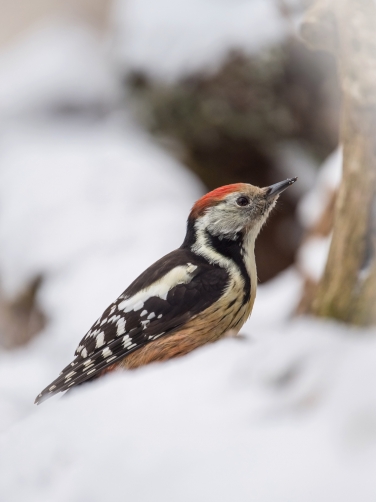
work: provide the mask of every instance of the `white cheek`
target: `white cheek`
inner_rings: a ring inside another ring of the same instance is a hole
[[[224,237],[231,239],[235,239],[238,233],[246,226],[249,216],[246,211],[239,211],[239,208],[235,207],[227,206],[226,207],[220,206],[209,210],[202,220],[202,227],[206,228],[213,236]]]

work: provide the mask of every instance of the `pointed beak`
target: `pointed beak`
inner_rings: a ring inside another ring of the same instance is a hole
[[[298,178],[296,177],[295,177],[272,185],[266,188],[265,189],[265,195],[267,199],[276,197],[278,195],[290,186],[296,182]]]

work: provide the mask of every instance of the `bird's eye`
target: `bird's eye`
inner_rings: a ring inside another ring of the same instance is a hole
[[[242,196],[236,200],[237,205],[243,207],[248,205],[249,203],[250,202],[248,197]]]

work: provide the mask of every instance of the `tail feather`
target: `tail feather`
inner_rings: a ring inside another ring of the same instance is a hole
[[[120,360],[125,356],[133,352],[146,343],[136,344],[133,348],[124,347],[121,339],[115,340],[104,349],[98,351],[84,359],[79,356],[63,370],[59,376],[36,397],[35,404],[39,404],[58,393],[66,391],[72,387],[94,378],[102,371]]]

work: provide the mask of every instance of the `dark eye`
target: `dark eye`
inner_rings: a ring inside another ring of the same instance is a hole
[[[248,205],[249,203],[250,202],[248,197],[242,196],[236,200],[237,205],[243,207]]]

